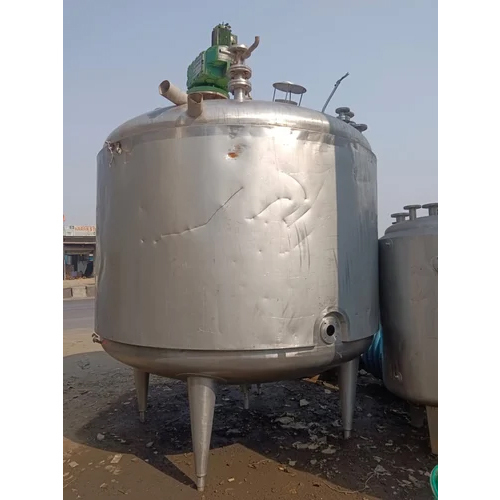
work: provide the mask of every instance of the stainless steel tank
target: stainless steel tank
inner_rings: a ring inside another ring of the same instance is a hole
[[[437,454],[438,360],[438,206],[436,202],[422,206],[428,210],[428,216],[417,217],[417,209],[422,208],[419,204],[403,207],[410,212],[393,214],[396,220],[386,231],[379,244],[380,266],[380,297],[381,321],[383,332],[383,382],[390,391],[414,404],[426,406],[433,451]]]
[[[161,84],[160,93],[177,104],[133,118],[112,132],[98,156],[96,338],[110,355],[135,369],[140,415],[144,419],[149,373],[188,381],[198,489],[204,487],[217,383],[247,384],[310,376],[341,364],[341,396],[345,436],[350,435],[359,355],[366,350],[379,326],[376,159],[364,135],[350,122],[287,102],[251,101],[247,72],[241,69],[249,49],[239,45],[231,50],[234,56],[229,87],[235,100],[206,100],[202,94],[187,95],[167,82]],[[289,87],[291,94],[303,88]]]

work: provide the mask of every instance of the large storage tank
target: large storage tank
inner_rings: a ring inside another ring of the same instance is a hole
[[[186,94],[166,81],[160,85],[160,93],[176,104],[140,116],[119,127],[108,138],[98,157],[96,334],[104,349],[113,357],[135,369],[140,415],[144,418],[149,373],[188,381],[198,489],[204,487],[217,383],[247,384],[310,376],[341,364],[341,397],[345,436],[350,435],[359,355],[366,350],[379,326],[376,159],[361,131],[367,128],[351,121],[352,113],[342,107],[338,118],[298,106],[291,95],[303,95],[305,88],[282,81],[274,87],[285,92],[285,99],[267,102],[250,99],[250,69],[245,63],[258,41],[250,48],[234,43],[218,51],[229,56],[229,88],[235,99],[225,99],[223,90],[196,86],[196,91]]]
[[[404,207],[408,212],[393,214],[397,221],[386,230],[385,234],[380,240],[380,296],[381,322],[383,330],[383,382],[390,391],[416,405],[426,406],[432,449],[436,454],[438,450],[437,427],[438,387],[438,206],[436,202],[422,206],[429,211],[427,216],[417,217],[417,210],[422,207],[418,205],[411,205]]]

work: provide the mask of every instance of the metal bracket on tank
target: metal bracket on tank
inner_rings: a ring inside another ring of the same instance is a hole
[[[116,153],[121,155],[122,151],[121,143],[118,141],[114,143],[109,142],[111,141],[106,141],[105,144],[107,148],[110,152],[112,154]]]
[[[93,334],[92,332],[92,339],[93,343],[95,343],[102,344],[102,340],[99,335],[94,332]]]
[[[109,152],[110,152],[111,158],[109,164],[110,168],[113,162],[115,153],[119,155],[122,153],[122,149],[121,144],[119,141],[112,143],[109,141],[105,141],[105,145]]]

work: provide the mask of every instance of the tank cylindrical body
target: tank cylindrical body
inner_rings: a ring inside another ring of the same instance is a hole
[[[379,244],[380,268],[380,303],[383,334],[383,378],[385,386],[393,393],[415,404],[434,407],[438,405],[438,215],[431,215],[397,223],[387,229]]]
[[[119,360],[143,371],[183,379],[196,374],[231,383],[267,381],[312,375],[359,355],[367,348],[379,325],[376,170],[376,160],[364,136],[348,124],[319,112],[275,102],[215,100],[205,102],[201,116],[194,119],[186,114],[186,105],[160,109],[127,122],[112,133],[98,156],[97,246],[96,264],[97,284],[96,329],[106,351]]]

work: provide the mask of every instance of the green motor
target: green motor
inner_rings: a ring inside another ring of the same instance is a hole
[[[205,98],[228,98],[228,70],[231,63],[231,56],[226,53],[225,48],[231,45],[237,44],[237,36],[232,34],[230,24],[224,23],[216,26],[212,31],[212,46],[206,50],[200,53],[198,57],[189,65],[187,72],[187,93],[190,94],[200,92],[204,93]]]

